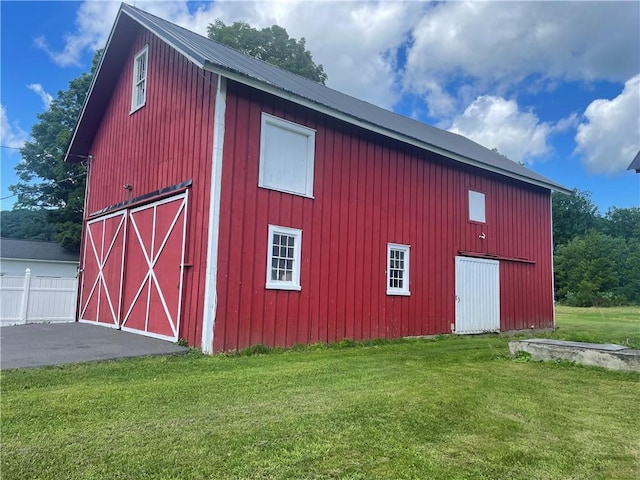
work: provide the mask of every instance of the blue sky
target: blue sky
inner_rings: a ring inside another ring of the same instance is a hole
[[[295,38],[305,37],[316,62],[322,63],[329,77],[328,86],[408,116],[462,134],[517,161],[570,188],[588,190],[603,213],[608,207],[640,207],[640,176],[625,170],[640,148],[640,2],[375,2],[299,1],[277,2],[149,2],[135,1],[136,6],[205,35],[207,25],[219,17],[228,23],[240,19],[258,27],[280,24]],[[10,195],[8,185],[17,181],[13,169],[20,160],[18,149],[29,136],[30,129],[56,92],[66,89],[69,81],[89,69],[93,51],[104,45],[120,3],[96,0],[85,2],[0,2],[1,58],[0,78],[2,182],[1,197]],[[2,209],[11,209],[14,198],[2,199]]]

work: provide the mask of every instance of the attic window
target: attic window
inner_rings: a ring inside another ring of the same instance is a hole
[[[468,191],[469,209],[469,219],[471,222],[486,223],[485,202],[485,194],[480,192],[470,190]]]
[[[131,114],[145,105],[146,101],[147,85],[148,50],[148,46],[146,46],[134,57],[134,63],[132,87],[132,93]]]
[[[260,153],[259,187],[266,188],[313,198],[313,184],[315,141],[315,130],[263,113],[262,117]]]

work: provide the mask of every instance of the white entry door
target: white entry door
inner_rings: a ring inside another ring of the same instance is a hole
[[[455,333],[462,334],[468,334],[488,332],[495,332],[500,330],[500,302],[499,261],[458,256],[455,260],[455,293],[456,297],[455,324]]]

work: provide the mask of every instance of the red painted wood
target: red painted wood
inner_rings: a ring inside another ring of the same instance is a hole
[[[283,345],[368,338],[448,333],[454,320],[455,257],[460,250],[509,257],[527,256],[535,265],[501,261],[501,330],[552,326],[551,257],[549,191],[475,169],[454,164],[449,160],[378,136],[229,81],[227,105],[220,228],[220,262],[218,274],[218,309],[214,337],[214,350],[237,350],[254,344]],[[313,199],[258,188],[260,115],[262,111],[317,129]],[[265,290],[267,242],[267,228],[269,223],[303,230],[301,292]],[[410,297],[386,296],[386,242],[411,245]],[[468,188],[486,193],[487,224],[468,222]]]
[[[193,180],[189,198],[187,218],[187,242],[185,263],[193,265],[185,270],[183,304],[183,313],[179,336],[185,338],[193,346],[200,346],[205,286],[213,129],[216,76],[202,71],[150,33],[141,29],[129,52],[122,52],[126,59],[90,150],[94,158],[91,164],[91,181],[87,204],[87,214],[128,199],[188,180]],[[148,85],[146,105],[130,115],[133,56],[145,45],[149,45]],[[125,183],[134,187],[131,192],[123,189]],[[127,261],[134,262],[130,255]]]
[[[278,345],[386,337],[448,333],[454,320],[454,258],[460,250],[509,257],[525,256],[536,263],[529,265],[501,261],[501,330],[552,326],[551,257],[549,191],[468,167],[365,131],[230,81],[227,101],[217,279],[217,301],[214,350],[234,350],[257,344]],[[93,212],[122,201],[191,179],[187,220],[186,268],[180,336],[196,347],[200,343],[204,305],[214,108],[216,77],[197,68],[148,32],[141,31],[129,52],[90,152],[93,156],[87,212]],[[262,111],[317,129],[313,199],[258,188],[260,115]],[[303,230],[301,292],[265,290],[268,224],[299,228]],[[386,296],[386,259],[387,241],[411,245],[410,297]],[[147,105],[129,115],[133,56],[147,43],[150,47]],[[487,224],[468,222],[467,189],[486,193]],[[83,287],[96,276],[96,262],[85,261]],[[134,186],[131,192],[121,188],[125,183]]]

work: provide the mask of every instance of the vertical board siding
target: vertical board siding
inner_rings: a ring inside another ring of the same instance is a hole
[[[464,251],[514,258],[523,257],[535,264],[500,260],[501,330],[553,326],[553,299],[551,286],[550,191],[484,172],[402,144],[229,81],[222,180],[218,278],[218,305],[214,335],[214,351],[235,350],[258,344],[285,346],[307,343],[449,333],[455,317],[455,256]],[[316,129],[316,142],[313,199],[274,191],[258,187],[260,119],[262,111]],[[302,229],[301,291],[265,290],[268,224]],[[388,242],[410,245],[410,296],[386,296],[386,255]],[[467,190],[471,188],[486,194],[486,224],[468,222]]]
[[[213,74],[204,72],[190,63],[180,54],[146,30],[141,29],[126,59],[90,151],[94,157],[90,169],[91,184],[87,201],[87,213],[94,212],[104,208],[186,180],[193,180],[188,204],[183,305],[179,337],[185,338],[191,346],[199,346],[201,337],[208,232],[214,104],[217,78]],[[130,115],[133,57],[145,45],[149,46],[148,57],[147,96],[145,106]],[[133,189],[129,192],[123,188],[124,183],[132,185]]]

